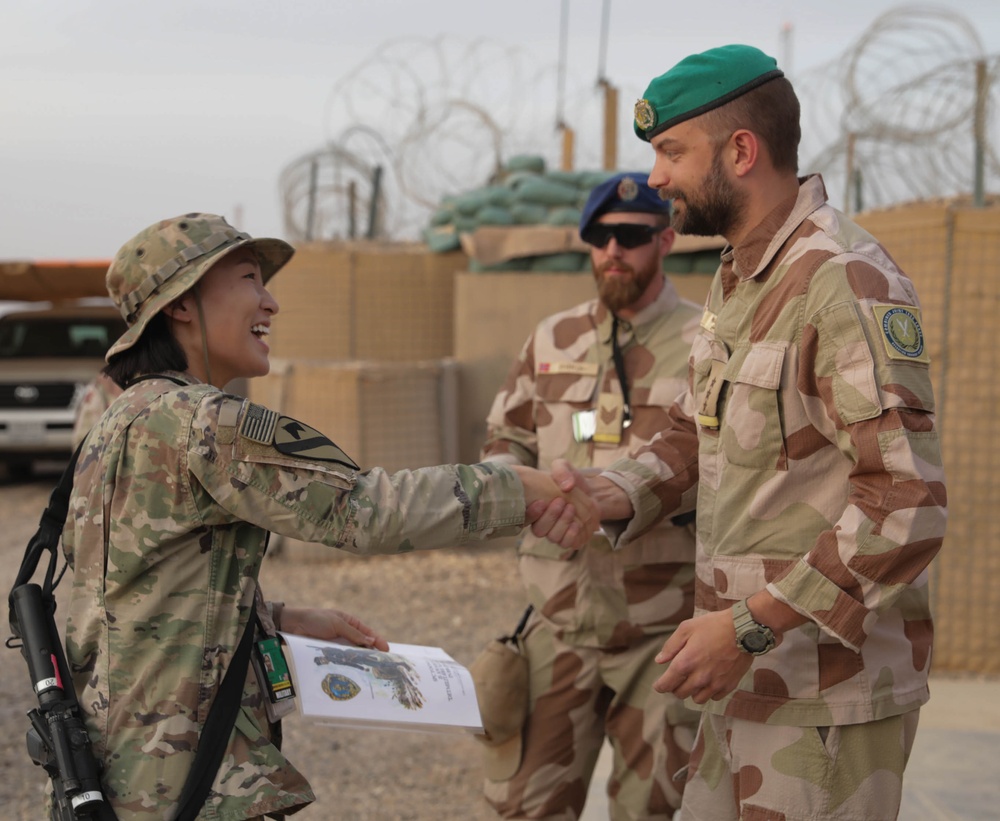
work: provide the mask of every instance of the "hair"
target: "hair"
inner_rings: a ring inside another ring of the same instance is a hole
[[[725,104],[703,115],[702,125],[718,148],[738,129],[746,129],[757,135],[766,147],[775,170],[798,172],[798,148],[801,137],[800,114],[800,104],[788,78],[780,77],[769,81]]]
[[[102,372],[123,388],[142,375],[167,371],[185,371],[188,366],[187,356],[169,329],[166,315],[161,312],[153,316],[133,346],[112,356]]]

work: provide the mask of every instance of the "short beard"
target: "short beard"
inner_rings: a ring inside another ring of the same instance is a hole
[[[610,261],[603,263],[599,269],[592,263],[599,299],[613,314],[628,308],[639,300],[659,271],[655,264],[661,260],[657,257],[650,265],[643,269],[638,270],[622,262],[614,263]],[[627,271],[629,276],[616,275],[609,277],[605,275],[605,271],[614,264]]]
[[[701,236],[727,236],[740,222],[747,198],[746,193],[736,188],[728,179],[723,171],[720,148],[714,154],[711,169],[702,182],[698,193],[689,197],[678,191],[666,191],[670,198],[684,202],[683,213],[675,208],[672,217],[672,226],[678,233]]]

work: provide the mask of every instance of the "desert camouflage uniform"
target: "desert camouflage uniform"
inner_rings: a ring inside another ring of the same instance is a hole
[[[753,723],[816,728],[877,722],[918,710],[927,699],[932,636],[927,567],[941,545],[945,524],[945,488],[932,393],[915,289],[875,239],[830,206],[820,177],[803,179],[796,199],[781,204],[736,249],[726,248],[692,352],[691,389],[670,412],[674,423],[636,462],[613,465],[611,477],[627,490],[637,513],[620,537],[623,544],[658,516],[692,508],[697,493],[697,613],[720,610],[764,588],[810,620],[786,633],[778,648],[756,659],[734,694],[704,706],[711,713]],[[702,773],[713,788],[729,791],[738,780],[744,799],[781,769],[773,755],[743,760],[733,753],[730,773]],[[874,792],[899,798],[902,756],[889,773],[851,772],[848,780],[829,785],[830,816],[854,791],[882,785]],[[803,756],[783,756],[784,775],[814,778]],[[890,312],[902,305],[903,333],[889,332]],[[779,818],[755,812],[753,798],[743,803],[744,818]],[[691,774],[695,776],[703,751],[702,740],[692,757]]]
[[[168,818],[188,774],[206,715],[258,599],[258,578],[267,530],[360,553],[391,553],[463,543],[491,534],[518,533],[524,522],[524,497],[518,479],[500,466],[436,467],[390,475],[378,468],[360,474],[334,445],[313,430],[200,382],[183,386],[159,377],[131,386],[87,438],[77,469],[63,545],[75,571],[67,631],[68,657],[97,755],[104,762],[104,784],[121,821]],[[297,809],[315,798],[304,777],[279,752],[264,713],[256,678],[248,673],[242,707],[201,818],[243,819]],[[297,438],[305,444],[298,455],[276,442]]]
[[[694,528],[664,522],[620,551],[613,551],[606,538],[598,536],[576,554],[526,532],[519,547],[519,566],[528,597],[535,607],[525,641],[530,667],[530,708],[521,767],[509,782],[485,781],[486,797],[502,816],[512,818],[576,818],[582,809],[596,759],[606,734],[615,752],[609,795],[614,819],[670,818],[681,796],[670,775],[685,766],[698,717],[676,698],[655,693],[651,685],[661,670],[652,660],[676,625],[691,614],[693,606]],[[597,408],[599,393],[621,394],[611,349],[612,314],[596,299],[543,320],[528,340],[491,409],[483,455],[488,460],[548,468],[555,458],[565,458],[578,467],[604,467],[645,445],[666,424],[666,410],[686,387],[689,353],[702,309],[681,298],[668,280],[657,300],[620,329],[633,419],[618,445],[574,441],[572,413]]]
[[[121,393],[121,388],[106,374],[100,372],[85,388],[76,410],[72,440],[74,448],[79,444],[104,412]]]

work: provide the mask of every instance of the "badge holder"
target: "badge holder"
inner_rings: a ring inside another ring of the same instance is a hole
[[[593,439],[596,428],[596,411],[592,410],[579,411],[572,414],[573,439],[578,443],[586,443]]]
[[[264,704],[268,719],[271,723],[275,723],[295,710],[295,692],[290,671],[278,637],[267,637],[255,643],[252,658],[255,673],[261,690],[266,696]]]

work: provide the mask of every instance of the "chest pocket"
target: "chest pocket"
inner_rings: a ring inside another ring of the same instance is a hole
[[[721,445],[727,461],[732,464],[760,470],[787,470],[787,457],[784,440],[780,390],[787,343],[760,343],[735,351],[723,373],[723,417],[720,431]]]

